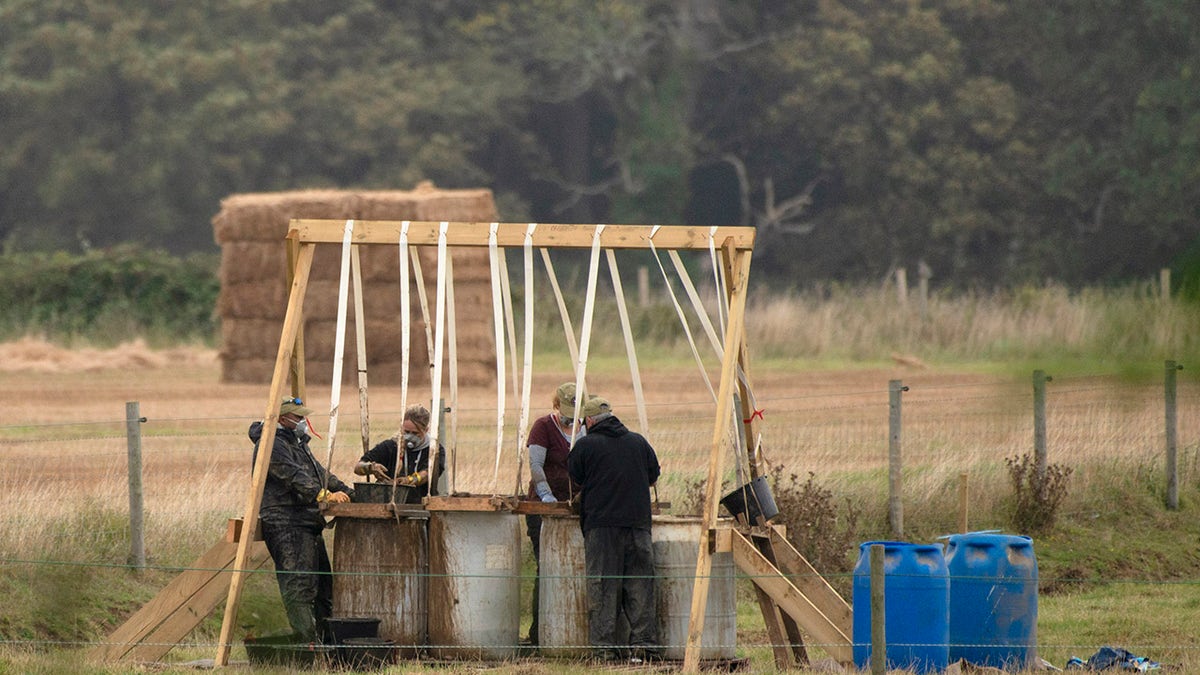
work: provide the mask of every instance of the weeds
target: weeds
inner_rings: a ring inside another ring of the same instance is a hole
[[[844,509],[840,510],[833,492],[817,483],[814,472],[809,472],[806,480],[801,483],[798,475],[792,472],[785,481],[782,467],[776,467],[770,475],[775,501],[780,513],[780,519],[788,525],[787,532],[789,540],[796,549],[844,595],[848,595],[850,577],[846,576],[854,568],[848,552],[856,549],[859,511],[847,498]]]
[[[1014,492],[1013,499],[1012,524],[1020,532],[1041,532],[1053,526],[1060,506],[1068,494],[1067,481],[1073,470],[1061,464],[1049,464],[1043,473],[1039,472],[1036,460],[1027,452],[1019,457],[1010,457],[1005,460]]]

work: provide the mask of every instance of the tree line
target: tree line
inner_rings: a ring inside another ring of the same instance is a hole
[[[0,243],[5,251],[82,250],[134,241],[180,254],[213,249],[210,219],[226,194],[317,187],[403,189],[429,178],[441,187],[491,187],[505,221],[738,224],[758,227],[755,275],[778,286],[885,277],[893,268],[929,265],[936,284],[969,287],[1053,279],[1079,285],[1141,278],[1200,259],[1200,4],[1162,0],[797,0],[781,3],[727,3],[716,0],[423,0],[197,0],[193,2],[96,0],[0,0]]]

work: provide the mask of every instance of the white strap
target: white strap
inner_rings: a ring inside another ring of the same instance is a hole
[[[322,487],[328,489],[328,468],[332,462],[333,451],[335,444],[340,399],[345,341],[345,334],[352,239],[354,219],[346,220],[344,228],[339,287],[335,342],[330,400],[330,420],[328,434],[328,448],[325,475],[322,476]]]
[[[606,249],[607,260],[622,328],[630,369],[633,388],[640,426],[640,432],[644,435],[649,436],[648,419],[645,400],[630,321],[614,251]]]
[[[358,374],[361,441],[364,455],[370,448],[368,394],[367,360],[365,336],[365,327],[366,321],[363,305],[363,289],[359,246],[352,246],[351,255],[351,266],[355,303],[356,351]]]
[[[488,240],[489,264],[491,276],[494,334],[496,349],[496,377],[497,383],[496,418],[496,439],[494,469],[492,485],[492,494],[497,496],[500,462],[503,446],[504,414],[506,405],[505,358],[504,305],[502,295],[499,253],[497,242],[498,223],[491,223]]]
[[[398,250],[401,310],[400,314],[401,346],[401,401],[400,408],[402,416],[407,410],[408,393],[410,370],[411,344],[411,296],[409,288],[410,283],[408,234],[411,222],[406,220],[401,222]],[[404,453],[401,443],[397,443],[397,455],[395,465],[399,467],[401,457]]]
[[[502,247],[499,250],[499,261],[501,289],[501,296],[503,301],[510,353],[511,357],[512,385],[514,397],[519,395],[518,387],[519,377],[514,312],[509,272],[507,264],[507,249]]]
[[[432,372],[434,355],[434,339],[433,335],[434,323],[430,310],[425,282],[419,252],[419,246],[410,246],[409,251],[422,319],[424,326],[427,350],[426,355],[428,369]]]
[[[571,447],[573,448],[578,434],[578,420],[583,402],[583,397],[578,393],[585,392],[586,370],[595,301],[600,251],[601,234],[605,226],[599,223],[594,232],[588,274],[588,278],[583,321],[581,330],[579,355],[575,368],[576,402],[572,425]]]
[[[669,295],[686,337],[694,359],[703,380],[710,393],[711,397],[715,401],[717,396],[698,350],[687,319],[677,298],[670,280],[653,241],[653,233],[649,241],[651,253],[654,257],[662,275]]]
[[[718,315],[721,331],[721,342],[724,343],[726,318],[726,308],[727,302],[725,285],[723,281],[723,269],[716,252],[715,237],[718,227],[712,226],[708,234],[710,260],[713,271],[717,301]]]
[[[443,221],[440,226],[437,248],[437,270],[435,300],[435,332],[432,361],[431,394],[431,417],[429,429],[430,446],[435,451],[440,445],[440,412],[437,408],[441,399],[443,360],[443,352],[446,318],[446,279],[445,270],[447,262],[447,245],[446,234],[449,222]],[[431,475],[435,463],[431,464]]]
[[[517,474],[515,494],[522,494],[522,472],[525,446],[527,440],[531,395],[533,350],[534,316],[533,254],[532,237],[537,225],[531,222],[528,226],[524,241],[524,275],[525,285],[524,300],[525,306],[524,323],[524,357],[522,375],[520,413],[519,417],[517,441]]]
[[[673,250],[667,252],[671,259],[679,279],[685,289],[703,329],[708,338],[715,355],[720,359],[722,355],[722,339],[718,337],[705,309],[702,301],[677,251]]]
[[[449,411],[449,432],[446,436],[448,442],[444,444],[448,452],[449,493],[453,494],[456,486],[457,470],[456,458],[457,460],[458,402],[459,385],[458,374],[457,343],[457,327],[453,263],[453,257],[447,254],[446,263],[446,290],[448,369],[448,379],[450,394],[447,404]]]
[[[543,247],[540,252],[555,296],[567,343],[572,363],[578,362],[578,350],[573,327],[551,260],[548,250]]]

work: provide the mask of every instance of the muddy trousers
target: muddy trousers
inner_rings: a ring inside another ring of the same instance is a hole
[[[278,585],[289,622],[298,641],[309,642],[323,638],[324,620],[332,615],[332,600],[333,592],[331,566],[321,531],[301,526],[289,526],[271,525],[264,522],[262,526],[263,538],[275,565]]]
[[[656,655],[659,649],[656,612],[653,551],[650,531],[632,528],[612,527],[591,528],[585,535],[585,547],[589,616],[589,640],[598,658],[620,658],[625,645],[647,655]],[[627,643],[621,640],[619,625],[622,613],[628,621],[629,634]]]

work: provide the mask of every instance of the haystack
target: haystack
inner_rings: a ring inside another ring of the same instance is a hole
[[[286,237],[291,218],[386,220],[496,221],[496,210],[490,190],[442,190],[424,182],[412,191],[345,191],[323,190],[234,195],[222,200],[220,212],[213,219],[215,240],[222,248],[218,310],[222,328],[222,381],[265,384],[271,380],[288,299]],[[398,246],[363,246],[361,252],[368,372],[372,383],[396,384],[401,378],[401,330]],[[453,249],[459,378],[461,384],[481,384],[494,381],[495,371],[489,266],[487,249]],[[307,382],[328,383],[332,380],[341,254],[339,245],[320,245],[316,248],[304,309],[304,345]],[[412,284],[410,382],[428,383],[430,369],[423,321]],[[345,341],[344,382],[352,381],[357,363],[353,305],[350,301]],[[435,247],[421,247],[420,258],[431,306],[436,292],[437,259]]]

